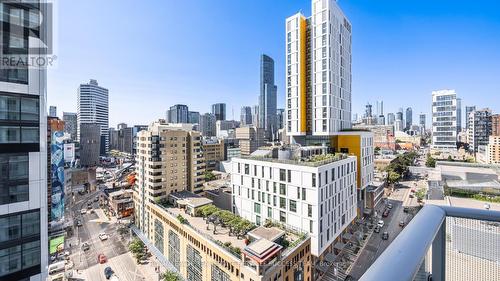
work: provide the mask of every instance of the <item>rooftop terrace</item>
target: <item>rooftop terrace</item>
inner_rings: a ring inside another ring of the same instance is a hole
[[[350,156],[348,154],[340,153],[336,153],[334,154],[329,154],[315,155],[311,157],[295,159],[282,159],[266,157],[252,156],[242,156],[239,158],[245,159],[265,161],[269,162],[285,164],[299,165],[313,167],[317,167],[321,166],[342,160],[346,159]]]
[[[221,210],[212,205],[206,205],[198,208],[192,213],[187,212],[185,208],[172,205],[172,202],[165,202],[158,205],[169,214],[204,237],[217,244],[236,258],[241,259],[241,253],[247,246],[245,240],[254,240],[251,238],[262,238],[266,241],[268,237],[278,237],[283,238],[278,243],[282,248],[284,257],[290,251],[306,239],[307,235],[297,233],[286,229],[278,224],[271,224],[267,227],[261,226],[256,228],[256,225],[235,215],[228,211]]]

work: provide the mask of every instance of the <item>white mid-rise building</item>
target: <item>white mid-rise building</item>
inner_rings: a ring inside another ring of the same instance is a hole
[[[96,124],[100,125],[101,135],[101,143],[100,154],[105,155],[109,150],[109,96],[108,89],[99,86],[97,80],[92,79],[89,83],[80,85],[77,94],[77,139],[80,140],[80,125],[86,123]]]
[[[298,13],[286,19],[286,27],[286,127],[287,135],[292,136],[292,143],[304,143],[305,136],[313,136],[317,137],[333,135],[340,130],[351,127],[351,24],[339,7],[335,0],[312,0],[312,15],[309,19]]]
[[[356,217],[357,196],[356,179],[356,157],[338,153],[337,157],[327,157],[313,161],[306,161],[280,160],[276,158],[232,158],[231,177],[233,192],[233,211],[240,216],[258,224],[264,224],[266,220],[282,223],[294,229],[309,233],[311,237],[311,251],[314,256],[318,257],[327,252],[331,251],[335,240]]]
[[[456,149],[457,136],[459,131],[461,130],[461,100],[457,98],[455,90],[441,90],[437,91],[432,91],[432,148],[440,150]]]

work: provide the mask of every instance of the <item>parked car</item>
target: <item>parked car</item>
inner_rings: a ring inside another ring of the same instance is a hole
[[[105,255],[103,254],[99,254],[98,257],[98,262],[99,264],[103,264],[107,262],[107,259]]]
[[[107,234],[103,232],[104,233],[99,233],[99,235],[98,235],[100,240],[103,241],[108,239],[109,238]]]
[[[409,198],[414,198],[414,196],[415,195],[411,194],[410,193]]]
[[[388,232],[387,231],[382,234],[382,239],[384,240],[388,240],[389,236]]]
[[[49,274],[53,274],[57,272],[62,271],[66,268],[65,267],[66,262],[64,261],[61,261],[53,263],[48,266],[48,270]]]
[[[79,220],[77,220],[76,223],[77,227],[78,227],[82,226],[82,222]]]
[[[87,210],[85,209],[81,209],[81,214],[86,214]]]
[[[408,213],[409,211],[409,207],[404,207],[403,210],[403,212]]]
[[[377,224],[378,227],[382,228],[384,225],[384,221],[383,220],[379,220]]]
[[[390,202],[387,206],[388,209],[392,209],[393,206]]]
[[[384,217],[388,217],[389,213],[390,213],[389,210],[385,210],[382,215]]]
[[[83,251],[86,251],[90,249],[90,247],[88,243],[86,242],[84,242],[81,247]]]
[[[374,228],[374,232],[376,233],[379,233],[380,231],[380,227],[378,225]]]
[[[402,220],[399,222],[399,226],[404,227],[405,226],[405,222],[406,221]]]
[[[104,274],[106,279],[110,279],[110,278],[114,273],[115,272],[111,269],[112,268],[108,266],[108,268],[107,266],[104,270]]]

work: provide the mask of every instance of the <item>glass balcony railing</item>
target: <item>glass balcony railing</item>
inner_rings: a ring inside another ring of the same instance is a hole
[[[421,280],[443,281],[448,280],[458,281],[479,280],[500,280],[500,212],[496,211],[431,205],[426,205],[371,266],[360,279],[360,281],[385,280],[402,280],[406,281]]]

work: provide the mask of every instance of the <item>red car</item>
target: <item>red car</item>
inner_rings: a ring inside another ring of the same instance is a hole
[[[103,254],[99,254],[98,257],[98,262],[99,264],[103,264],[107,262],[107,259],[105,255]]]
[[[382,216],[384,217],[388,217],[389,213],[389,211],[387,210],[383,212]]]

